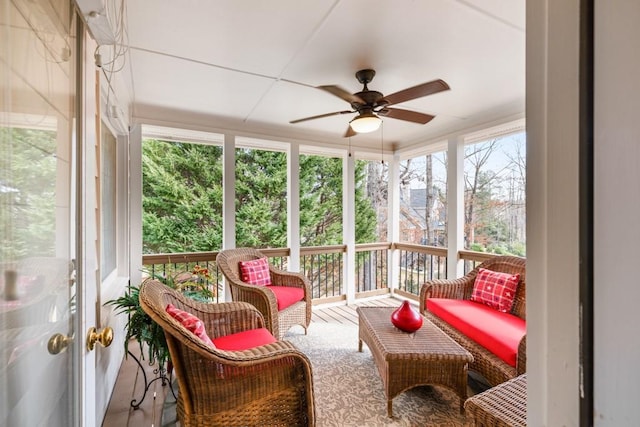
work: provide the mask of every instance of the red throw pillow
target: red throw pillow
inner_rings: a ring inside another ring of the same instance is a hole
[[[246,283],[257,285],[270,285],[272,284],[269,271],[269,265],[267,257],[261,258],[249,261],[240,261],[239,263],[241,280]]]
[[[166,312],[178,321],[188,330],[201,339],[204,343],[215,347],[209,336],[207,334],[203,322],[197,316],[177,308],[172,304],[168,304],[166,308]]]
[[[480,268],[475,279],[471,300],[485,304],[501,312],[510,312],[512,307],[516,291],[520,278],[520,274],[512,274],[497,272]]]

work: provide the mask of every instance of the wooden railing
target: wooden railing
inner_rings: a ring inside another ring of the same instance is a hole
[[[346,245],[332,245],[334,246],[311,247],[300,247],[300,254],[301,261],[300,266],[301,272],[310,280],[312,291],[312,298],[315,299],[333,297],[339,297],[345,294],[343,275],[343,255],[346,250]]]
[[[418,296],[422,283],[434,279],[443,279],[447,277],[447,249],[437,247],[406,243],[371,243],[356,245],[356,263],[355,276],[356,296],[362,296],[390,292],[388,280],[388,255],[391,248],[399,251],[399,274],[397,291],[410,296]],[[300,270],[309,279],[312,286],[312,299],[325,301],[329,300],[344,299],[346,291],[344,287],[343,268],[345,245],[305,247],[300,248]],[[209,270],[211,277],[206,283],[218,302],[222,299],[223,277],[215,262],[218,252],[194,252],[190,253],[156,254],[143,256],[144,275],[168,277],[179,272],[192,271],[196,265]],[[288,269],[290,253],[290,248],[259,249],[269,258],[271,264],[284,270]],[[471,251],[460,251],[459,256],[464,262],[466,273],[485,260],[496,255]]]
[[[392,246],[399,251],[399,274],[398,289],[413,295],[418,295],[422,284],[429,280],[438,279],[443,279],[447,277],[447,248],[405,243],[397,243]]]
[[[393,246],[389,243],[372,243],[368,244],[360,244],[356,245],[356,271],[355,290],[356,294],[365,294],[378,293],[382,291],[388,291],[388,261],[389,249]]]
[[[458,252],[460,259],[464,261],[464,274],[466,274],[475,268],[481,263],[496,256],[496,254],[481,252],[472,251],[466,250],[462,250]]]
[[[147,277],[156,277],[163,281],[176,275],[181,272],[185,272],[194,271],[196,265],[208,269],[211,278],[206,281],[207,286],[214,296],[214,301],[218,302],[222,299],[223,285],[223,275],[215,262],[217,252],[192,252],[190,253],[156,254],[151,254],[143,255],[143,279]]]

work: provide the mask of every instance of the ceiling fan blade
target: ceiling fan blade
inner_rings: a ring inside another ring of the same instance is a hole
[[[418,112],[394,108],[385,108],[376,113],[382,116],[416,123],[425,124],[432,120],[435,116]]]
[[[341,111],[323,114],[304,118],[295,120],[288,122],[291,124],[293,124],[305,121],[311,120],[338,115],[353,113],[355,111],[347,110],[343,110],[345,111]]]
[[[450,89],[447,83],[440,79],[421,84],[383,97],[388,101],[387,105],[391,105],[400,103],[433,94]]]
[[[357,135],[357,132],[356,132],[352,129],[350,125],[349,125],[347,130],[344,135],[345,139],[347,137],[351,137]]]
[[[338,86],[332,85],[325,85],[323,86],[317,86],[317,88],[328,92],[346,101],[351,104],[353,103],[360,104],[366,104],[364,100],[363,100],[358,96],[350,93]]]

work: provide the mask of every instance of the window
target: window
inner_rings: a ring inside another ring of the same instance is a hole
[[[154,139],[144,139],[142,150],[143,186],[143,253],[175,253],[182,252],[215,251],[222,247],[222,147],[218,145],[183,142],[171,142]]]
[[[400,187],[400,239],[405,242],[444,247],[447,243],[446,225],[447,221],[447,199],[446,195],[447,179],[446,167],[447,161],[446,152],[437,152],[408,159],[401,162],[399,179]]]
[[[300,155],[300,220],[301,246],[316,246],[341,244],[343,240],[343,233],[342,226],[343,222],[342,195],[342,159],[317,155]]]
[[[55,203],[57,194],[56,169],[58,165],[57,152],[57,136],[55,131],[37,129],[43,119],[34,118],[34,128],[13,127],[11,123],[0,128],[0,141],[2,156],[0,156],[0,201],[2,208],[0,212],[0,225],[2,229],[3,240],[0,246],[0,261],[11,261],[28,256],[52,257],[56,255],[56,218]]]
[[[278,248],[287,246],[287,158],[285,152],[248,148],[236,148],[236,247],[242,246],[261,248],[273,247]]]
[[[502,254],[525,255],[526,232],[525,198],[526,156],[526,141],[525,132],[521,132],[472,144],[466,146],[464,165],[465,219],[464,240],[466,249]]]
[[[355,169],[356,213],[355,217],[356,227],[356,243],[386,242],[388,238],[388,163],[377,160],[357,160]]]

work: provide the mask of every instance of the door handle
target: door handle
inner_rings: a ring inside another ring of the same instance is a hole
[[[66,350],[71,342],[73,341],[73,336],[67,336],[60,333],[55,333],[48,341],[47,347],[49,354],[56,355]]]
[[[95,327],[91,327],[88,332],[87,335],[86,347],[88,351],[92,351],[94,348],[97,341],[104,347],[108,347],[113,340],[113,329],[110,327],[104,327],[99,333]]]

